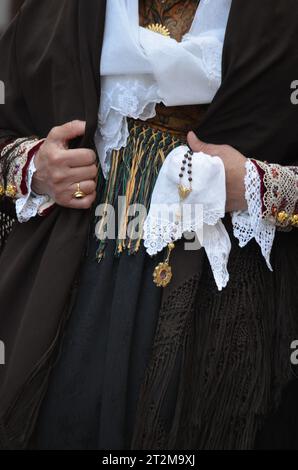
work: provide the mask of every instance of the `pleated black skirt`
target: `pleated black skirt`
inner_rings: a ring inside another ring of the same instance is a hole
[[[107,245],[104,259],[98,264],[95,259],[96,243],[92,238],[89,249],[89,253],[82,268],[77,300],[64,336],[60,353],[50,381],[49,389],[41,410],[39,422],[35,434],[35,447],[42,449],[121,449],[130,448],[139,391],[149,359],[153,341],[161,299],[161,291],[157,289],[152,280],[152,273],[156,262],[151,259],[142,251],[135,255],[122,255],[119,259],[114,256],[115,245],[112,241]]]

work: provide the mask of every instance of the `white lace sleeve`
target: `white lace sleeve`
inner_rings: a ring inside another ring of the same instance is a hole
[[[262,253],[266,261],[268,268],[272,270],[270,259],[271,252],[275,236],[276,228],[274,224],[262,217],[261,179],[255,166],[249,159],[246,165],[246,175],[245,179],[246,197],[248,208],[247,212],[234,212],[232,216],[233,227],[235,236],[239,241],[239,246],[242,247],[246,246],[249,241],[253,239],[259,244]]]
[[[33,176],[36,170],[33,157],[28,168],[26,181],[27,185],[28,191],[27,195],[21,197],[16,200],[16,212],[18,220],[21,224],[27,222],[32,218],[39,214],[40,214],[41,208],[47,205],[48,207],[53,204],[49,204],[51,200],[49,196],[45,195],[38,195],[34,193],[31,189],[32,181]]]

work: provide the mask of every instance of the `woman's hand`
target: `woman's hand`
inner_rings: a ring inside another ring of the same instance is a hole
[[[226,209],[227,212],[242,211],[247,209],[247,203],[245,197],[245,185],[244,180],[246,172],[245,166],[247,159],[242,154],[232,147],[227,145],[216,145],[204,143],[198,139],[194,132],[190,132],[188,135],[188,144],[194,152],[203,152],[211,156],[217,156],[221,158],[225,166],[227,198]]]
[[[98,171],[96,164],[96,156],[95,152],[89,149],[68,149],[68,142],[77,137],[84,135],[85,131],[86,123],[81,121],[73,121],[57,127],[53,128],[35,156],[35,161],[36,172],[33,177],[32,186],[33,191],[39,194],[47,194],[60,206],[77,209],[89,209],[92,205],[96,197],[96,182]],[[74,194],[77,190],[77,183],[80,183],[80,188],[87,196],[79,200],[74,198]]]

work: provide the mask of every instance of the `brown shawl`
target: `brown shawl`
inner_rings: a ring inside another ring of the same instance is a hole
[[[1,277],[0,288],[0,336],[6,347],[6,365],[0,369],[0,447],[25,447],[31,433],[44,391],[53,358],[53,352],[67,312],[72,288],[81,259],[88,230],[89,213],[56,208],[47,218],[34,220],[24,225],[16,224],[0,260]],[[74,145],[92,148],[94,131],[96,127],[100,92],[99,70],[101,45],[104,31],[105,1],[56,0],[49,2],[45,0],[29,0],[0,41],[0,76],[6,85],[6,104],[0,108],[0,137],[30,135],[46,136],[52,127],[76,119],[87,120],[87,130],[84,139]]]

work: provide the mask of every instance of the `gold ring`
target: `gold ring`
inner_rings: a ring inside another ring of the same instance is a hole
[[[77,199],[81,199],[87,196],[86,195],[83,191],[82,191],[80,187],[80,183],[77,183],[77,190],[73,195],[74,198]]]

